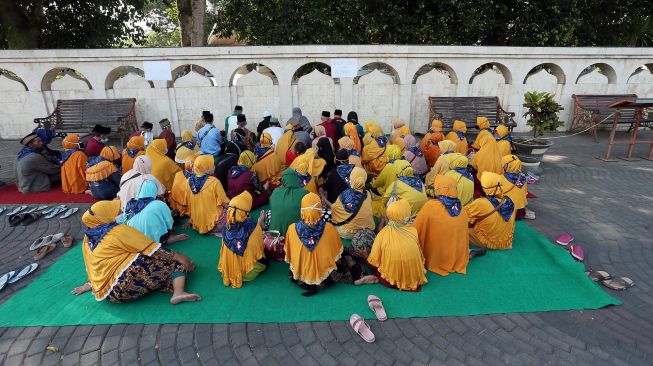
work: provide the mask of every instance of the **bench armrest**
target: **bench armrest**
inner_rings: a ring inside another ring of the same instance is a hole
[[[52,128],[54,125],[54,128],[59,128],[60,126],[58,115],[58,111],[56,108],[53,113],[46,117],[40,118],[34,118],[34,123],[38,124],[37,128]]]

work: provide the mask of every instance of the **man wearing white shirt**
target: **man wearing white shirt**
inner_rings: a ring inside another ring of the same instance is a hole
[[[225,118],[225,130],[224,128],[226,139],[227,137],[227,141],[231,141],[231,131],[237,128],[238,128],[237,123],[237,116],[243,113],[243,107],[238,105],[234,107],[234,110],[232,115]]]
[[[276,146],[278,141],[281,137],[283,135],[284,131],[280,126],[280,124],[278,118],[274,117],[272,117],[269,123],[270,125],[271,126],[263,130],[263,133],[267,133],[266,132],[270,134],[272,138],[272,143]]]

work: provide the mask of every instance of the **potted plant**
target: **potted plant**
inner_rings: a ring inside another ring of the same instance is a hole
[[[527,108],[526,112],[522,116],[527,119],[527,124],[533,128],[533,138],[516,138],[513,142],[516,152],[523,164],[524,170],[530,171],[536,174],[540,174],[542,169],[538,167],[547,149],[552,146],[552,142],[544,138],[537,138],[543,136],[545,131],[555,131],[564,124],[559,118],[559,112],[564,109],[560,104],[556,102],[552,94],[545,92],[527,92],[524,96],[524,102],[523,106]]]

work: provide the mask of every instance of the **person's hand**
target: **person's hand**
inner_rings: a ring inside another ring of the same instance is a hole
[[[77,287],[72,290],[71,293],[75,295],[79,295],[86,292],[91,290],[91,285],[88,283],[85,284]]]
[[[173,257],[174,260],[183,266],[186,270],[186,271],[191,272],[195,269],[195,264],[185,255],[179,253],[175,253]]]

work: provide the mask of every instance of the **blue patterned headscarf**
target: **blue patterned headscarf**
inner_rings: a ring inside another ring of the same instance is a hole
[[[101,241],[104,237],[107,234],[116,226],[119,224],[115,222],[111,222],[109,223],[102,224],[92,228],[86,229],[85,233],[87,237],[87,242],[91,251],[93,251]]]
[[[524,186],[527,182],[527,178],[524,174],[518,173],[504,173],[504,175],[508,181],[509,181],[513,184],[518,188],[520,188]]]
[[[460,140],[461,141],[465,140],[465,134],[461,131],[455,130],[457,131],[454,131]]]
[[[454,197],[449,197],[441,195],[436,198],[444,205],[448,212],[451,217],[456,217],[460,215],[462,208],[461,202],[458,198]]]
[[[125,150],[127,154],[130,158],[135,158],[135,156],[142,150],[135,149],[131,149],[127,147],[126,146]]]
[[[355,165],[351,164],[343,164],[336,167],[336,170],[338,174],[343,181],[347,182],[349,181],[349,177]]]
[[[250,236],[254,230],[257,224],[249,217],[241,222],[226,224],[222,230],[223,242],[233,253],[239,256],[243,256]]]
[[[384,147],[386,146],[388,141],[386,137],[384,136],[379,136],[375,138],[376,143],[380,146],[378,147]]]
[[[307,224],[300,220],[300,221],[295,224],[295,227],[299,238],[304,246],[311,252],[312,252],[315,247],[318,243],[323,233],[326,226],[325,221],[319,220],[313,227]]]
[[[423,188],[423,183],[421,179],[421,178],[413,176],[399,176],[398,179],[402,182],[408,185],[416,190],[421,192]]]
[[[417,146],[412,146],[407,149],[416,156],[421,157],[423,156],[423,151]]]
[[[472,181],[474,180],[473,176],[469,170],[465,167],[466,168],[460,167],[456,167],[452,169],[457,172],[463,176],[464,177]]]
[[[268,147],[255,146],[254,151],[254,153],[257,159],[260,159],[266,153],[270,150],[270,149],[269,145]]]
[[[347,188],[338,196],[342,204],[345,211],[349,213],[355,212],[367,197],[367,193],[363,191],[362,192],[351,188]]]
[[[38,154],[39,152],[32,148],[25,146],[27,147],[23,147],[19,152],[17,156],[17,159],[20,160],[26,156],[32,153],[36,153]]]
[[[233,179],[237,178],[243,173],[250,170],[248,167],[238,165],[240,166],[235,166],[230,169],[229,173],[229,177]]]
[[[203,175],[199,178],[196,174],[192,174],[188,179],[190,188],[193,194],[198,194],[207,180],[209,176],[208,174]]]
[[[86,167],[87,169],[105,160],[104,158],[99,156],[94,156],[96,157],[90,157],[88,160]]]
[[[498,211],[500,215],[505,221],[509,221],[513,213],[514,209],[514,204],[512,200],[508,197],[503,197],[504,200],[503,205],[497,198],[493,196],[487,196],[484,198],[488,199],[495,208],[499,206]],[[500,203],[501,205],[499,208]]]
[[[70,157],[70,156],[78,150],[77,148],[72,148],[74,149],[67,149],[62,153],[60,161],[60,165],[63,165]]]

